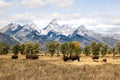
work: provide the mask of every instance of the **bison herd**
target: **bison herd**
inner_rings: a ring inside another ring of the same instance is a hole
[[[92,58],[93,60],[98,59],[99,59],[99,56],[93,56]]]
[[[99,56],[93,56],[92,58],[94,62],[98,62]],[[107,59],[103,59],[102,62],[107,62]]]
[[[66,61],[71,60],[73,61],[76,60],[80,61],[80,56],[76,55],[72,56],[74,55],[69,55],[71,56],[63,56],[63,59],[66,63]],[[92,59],[94,62],[98,62],[99,58],[99,56],[93,56]],[[107,59],[103,59],[102,62],[107,62]]]
[[[37,55],[31,55],[27,54],[26,57],[26,59],[35,59],[33,60],[38,59],[39,59],[39,56]]]
[[[69,61],[67,60],[72,60],[72,61],[76,60],[80,61],[80,56],[79,55],[75,55],[65,56],[64,54],[63,58],[64,62]],[[26,54],[26,59],[33,59],[34,60],[39,59],[39,55],[33,54]],[[94,62],[98,62],[99,58],[99,56],[93,56],[92,58]],[[10,58],[14,59],[18,59],[18,55],[14,55]],[[103,59],[102,62],[107,62],[107,59]]]
[[[76,60],[80,61],[80,57],[76,55],[74,56],[70,56],[72,55],[68,56],[63,56],[63,60],[65,61],[72,60],[72,61]]]
[[[14,55],[13,54],[12,59],[18,59],[18,55]]]
[[[35,55],[31,54],[33,55],[27,54],[26,57],[26,59],[31,59],[36,60],[34,59],[39,59],[39,56],[34,54]],[[18,59],[18,55],[14,55],[10,58],[14,59]]]

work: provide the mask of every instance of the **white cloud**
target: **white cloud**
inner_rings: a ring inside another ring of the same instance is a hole
[[[61,10],[64,9],[69,8],[75,6],[75,3],[77,8],[78,4],[76,4],[75,1],[76,0],[13,0],[8,2],[4,0],[0,0],[0,28],[12,22],[19,23],[23,25],[23,24],[32,23],[34,22],[35,23],[41,28],[45,27],[52,19],[58,19],[58,23],[61,25],[65,24],[69,24],[69,26],[76,27],[77,27],[82,24],[84,24],[87,28],[88,29],[97,31],[102,32],[109,32],[111,31],[116,32],[120,32],[120,28],[119,30],[120,24],[120,17],[118,13],[115,14],[117,15],[112,14],[112,12],[110,13],[106,13],[105,15],[105,12],[101,13],[100,14],[99,10],[94,12],[95,13],[85,13],[85,15],[83,10],[83,14],[77,11],[70,11],[70,13],[65,13]],[[44,9],[47,9],[47,7],[51,7],[49,8],[53,9],[49,11],[45,10]],[[63,8],[59,11],[62,13],[57,12],[57,8]],[[47,11],[48,13],[45,13]],[[10,15],[9,13],[10,10]],[[44,12],[43,14],[42,11]],[[45,8],[43,9],[41,8]],[[54,9],[55,7],[55,11]],[[37,9],[34,9],[35,8]]]
[[[60,8],[64,8],[73,6],[75,2],[73,1],[75,0],[47,0],[48,2],[49,3],[54,6]]]
[[[69,24],[69,26],[76,27],[77,27],[82,24],[84,24],[85,25],[87,29],[93,30],[99,32],[111,32],[109,31],[116,32],[120,32],[119,28],[120,26],[120,19],[118,18],[116,19],[115,17],[115,19],[111,17],[107,18],[109,17],[105,18],[107,17],[103,17],[100,15],[96,17],[92,18],[93,17],[87,17],[90,15],[86,14],[75,13],[73,14],[61,14],[57,12],[51,13],[32,13],[28,12],[26,13],[16,14],[9,16],[7,16],[3,18],[4,20],[1,19],[0,22],[0,26],[2,26],[2,27],[10,23],[11,22],[19,23],[23,25],[23,24],[32,23],[36,23],[34,24],[38,25],[39,28],[43,28],[43,27],[47,26],[48,23],[53,19],[58,19],[58,24],[62,25],[65,24]],[[101,16],[100,18],[98,17]]]
[[[0,9],[4,8],[8,8],[12,6],[12,3],[5,2],[4,0],[0,0]]]
[[[116,33],[120,32],[120,28],[119,30],[120,25],[116,25],[106,24],[100,24],[96,26],[96,31],[101,32],[112,33]]]
[[[4,0],[0,0],[0,18],[2,16],[3,18],[3,15],[7,15],[9,13],[5,12],[7,11],[12,8],[13,8],[15,4],[8,2],[7,2]]]
[[[46,0],[28,0],[30,1],[26,0],[21,0],[21,4],[30,8],[33,8],[42,7],[46,5],[47,5],[46,2]]]
[[[75,14],[77,13],[73,14],[60,14],[57,12],[53,13],[46,13],[48,14],[42,13],[31,13],[33,14],[29,13],[26,13],[16,14],[9,16],[4,17],[4,19],[8,21],[9,22],[23,23],[22,24],[30,23],[34,22],[42,28],[46,26],[52,19],[58,19],[59,22],[57,22],[61,25],[65,24],[69,24],[70,26],[75,27],[76,25],[76,27],[80,25],[81,24],[90,24],[95,23],[98,21],[93,19],[87,18],[83,18],[82,16],[82,19],[80,14]]]
[[[117,20],[113,20],[111,23],[114,25],[120,25],[120,19],[115,19]]]
[[[63,1],[59,0],[29,0],[31,1],[25,0],[21,0],[21,2],[20,3],[25,6],[31,8],[37,8],[41,7],[50,6],[60,8],[65,8],[70,7],[74,5],[74,0],[61,0]]]
[[[4,14],[3,13],[3,10],[0,10],[0,15]]]
[[[5,20],[0,20],[0,29],[4,27],[8,24],[9,24],[9,22]]]

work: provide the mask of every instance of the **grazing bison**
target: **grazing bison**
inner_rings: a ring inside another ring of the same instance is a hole
[[[32,59],[32,56],[28,54],[26,55],[26,59]]]
[[[106,62],[107,62],[107,59],[104,59],[101,61]]]
[[[39,56],[38,55],[34,55],[33,54],[32,59],[39,59]]]
[[[18,59],[18,55],[14,55],[10,58],[14,59]]]
[[[74,55],[70,56],[63,56],[63,60],[65,61],[72,60],[72,61],[76,60],[80,61],[80,57],[76,55],[72,56]]]
[[[63,56],[63,60],[65,61],[69,60],[69,57],[67,56]]]
[[[92,59],[99,59],[99,56],[93,56]]]
[[[94,56],[92,57],[93,61],[98,62],[99,56]]]
[[[39,59],[39,56],[37,55],[31,55],[27,54],[26,57],[26,59],[35,59],[33,60],[38,59]]]
[[[74,56],[70,56],[70,58],[72,61],[77,60],[79,61],[80,57],[76,55]]]

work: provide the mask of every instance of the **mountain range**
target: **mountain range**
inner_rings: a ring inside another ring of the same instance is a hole
[[[2,33],[0,33],[0,42],[7,43],[8,45],[12,45],[18,43],[20,43],[16,41],[16,40],[9,36]]]
[[[79,41],[81,45],[82,46],[84,47],[85,45],[89,45],[94,41],[108,44],[111,47],[115,46],[116,42],[120,39],[116,38],[118,35],[116,37],[112,36],[103,36],[103,34],[97,33],[93,31],[86,29],[87,28],[83,25],[78,26],[77,28],[73,28],[70,26],[65,24],[63,25],[59,25],[56,19],[53,19],[47,26],[42,29],[39,29],[34,23],[30,24],[26,24],[22,26],[20,24],[12,23],[9,24],[0,30],[1,33],[7,35],[11,37],[17,41],[21,43],[30,42],[38,42],[43,45],[45,45],[47,42],[52,41],[58,41],[62,43],[66,42],[75,41]]]

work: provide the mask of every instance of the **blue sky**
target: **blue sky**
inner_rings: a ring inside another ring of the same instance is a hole
[[[120,0],[0,0],[0,28],[1,28],[8,24],[12,22],[22,24],[33,23],[37,24],[38,27],[41,28],[45,27],[52,19],[58,19],[58,23],[62,25],[63,24],[70,24],[70,26],[75,27],[79,26],[79,25],[83,24],[89,29],[94,30],[98,32],[110,32],[119,33],[120,31]]]

